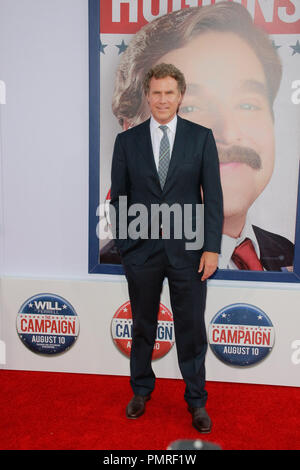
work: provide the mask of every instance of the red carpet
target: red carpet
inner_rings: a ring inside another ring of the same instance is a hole
[[[209,434],[201,435],[191,426],[191,417],[187,410],[183,399],[184,383],[180,380],[158,379],[155,391],[147,405],[146,413],[139,420],[128,420],[125,416],[125,408],[132,395],[128,377],[17,371],[0,370],[1,403],[0,440],[0,448],[7,450],[103,450],[165,450],[172,441],[180,439],[200,439],[218,444],[224,450],[300,450],[300,416],[299,412],[300,388],[211,382],[206,383],[209,396],[207,408],[213,422],[213,431]]]

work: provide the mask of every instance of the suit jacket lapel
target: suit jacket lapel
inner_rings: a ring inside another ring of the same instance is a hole
[[[153,182],[157,189],[161,193],[161,189],[157,170],[154,157],[151,138],[150,127],[150,119],[146,120],[139,128],[139,134],[138,143],[141,152],[144,158],[145,165],[150,168],[153,178]]]

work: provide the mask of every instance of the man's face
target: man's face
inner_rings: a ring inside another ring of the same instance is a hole
[[[151,78],[149,86],[149,91],[147,95],[147,100],[152,114],[156,121],[162,124],[166,124],[172,120],[175,115],[180,104],[182,100],[182,96],[178,88],[177,81],[173,78],[168,76],[168,77],[157,79],[153,77]]]
[[[184,73],[188,86],[179,113],[183,117],[212,129],[215,137],[219,153],[221,177],[224,199],[224,216],[233,219],[246,214],[249,208],[266,186],[272,175],[274,163],[274,134],[273,121],[267,97],[267,85],[262,65],[251,48],[243,40],[233,33],[211,32],[201,34],[184,47],[170,52],[161,57],[159,62],[172,63]]]

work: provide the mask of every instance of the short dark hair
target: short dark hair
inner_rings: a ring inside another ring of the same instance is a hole
[[[160,63],[150,69],[146,74],[143,81],[143,85],[144,93],[147,95],[149,91],[150,82],[152,78],[158,79],[163,78],[170,77],[174,78],[177,82],[178,88],[182,96],[186,90],[186,85],[185,78],[182,72],[176,67],[172,64]]]
[[[113,111],[122,126],[126,119],[133,125],[145,120],[148,116],[148,111],[145,107],[144,102],[142,82],[145,74],[161,57],[172,50],[183,47],[191,40],[203,33],[211,31],[235,33],[239,37],[245,40],[257,56],[263,67],[267,84],[268,97],[271,111],[281,81],[282,69],[278,54],[265,32],[254,24],[251,16],[245,7],[234,2],[227,1],[208,6],[186,8],[162,16],[147,24],[136,33],[123,55],[117,71],[112,106]]]

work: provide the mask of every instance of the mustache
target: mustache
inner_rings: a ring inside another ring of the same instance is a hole
[[[225,149],[223,148],[218,148],[218,152],[219,158],[220,163],[230,163],[235,162],[244,163],[256,170],[260,170],[262,167],[262,162],[260,157],[258,153],[249,147],[234,146]]]

